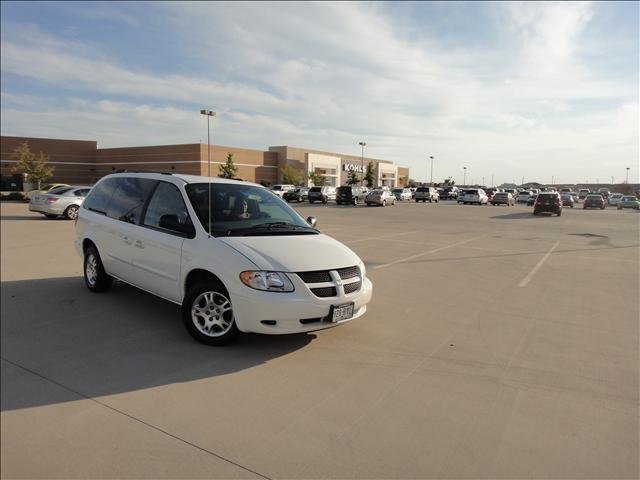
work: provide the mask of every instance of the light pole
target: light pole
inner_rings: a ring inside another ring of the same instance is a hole
[[[466,173],[467,167],[466,166],[464,167],[463,168],[464,173],[463,178],[463,185],[466,186]]]
[[[361,186],[363,186],[364,166],[364,147],[366,146],[366,142],[362,142],[362,141],[358,143],[361,147]]]
[[[207,139],[208,153],[208,177],[211,177],[211,163],[210,155],[211,157],[210,144],[210,118],[215,116],[216,112],[210,110],[206,110],[202,109],[204,110],[200,110],[200,114],[207,116]],[[209,179],[208,196],[208,229],[209,237],[211,237],[211,182]]]
[[[484,188],[485,184],[484,186],[485,182],[485,178],[483,175],[482,180],[482,185]]]
[[[494,178],[494,174],[492,174],[491,179],[491,187],[495,187]]]
[[[555,185],[555,178],[553,175],[551,179],[552,179],[551,185],[553,185],[551,186]]]
[[[630,167],[626,167],[626,184],[630,183],[629,182],[629,173]]]
[[[614,176],[611,176],[611,183],[613,186],[614,182]]]
[[[431,163],[430,180],[430,185],[433,186],[433,164],[434,156],[430,156]]]

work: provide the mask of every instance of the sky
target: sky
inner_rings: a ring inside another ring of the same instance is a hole
[[[356,155],[361,153],[359,142],[366,142],[365,157],[391,160],[410,169],[413,180],[429,180],[431,155],[435,182],[450,176],[461,184],[465,166],[467,183],[494,183],[530,181],[563,183],[623,181],[629,167],[629,182],[639,182],[639,2],[231,2],[105,2],[1,2],[1,94],[1,135],[97,140],[100,147],[207,142],[206,118],[198,113],[203,108],[216,110],[211,136],[214,144],[266,150],[268,146],[285,145]]]

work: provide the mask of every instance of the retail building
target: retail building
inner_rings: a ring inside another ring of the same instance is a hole
[[[0,172],[2,176],[2,190],[22,190],[22,181],[27,181],[20,172],[11,172],[15,162],[11,155],[16,147],[26,141],[32,152],[37,153],[41,151],[49,157],[48,163],[55,167],[54,176],[48,181],[76,184],[92,184],[105,175],[118,170],[165,171],[188,174],[218,176],[220,165],[224,164],[229,153],[233,154],[233,160],[237,168],[237,177],[247,181],[273,184],[282,182],[282,171],[287,165],[298,169],[309,184],[309,173],[317,173],[323,177],[325,184],[337,186],[346,183],[350,171],[355,171],[359,178],[365,172],[370,161],[374,168],[374,183],[378,186],[404,186],[409,179],[409,169],[397,166],[392,161],[288,146],[273,146],[264,151],[217,145],[211,145],[209,153],[205,143],[137,147],[97,148],[97,141],[85,141],[3,136],[0,140]],[[210,155],[211,164],[207,163]]]

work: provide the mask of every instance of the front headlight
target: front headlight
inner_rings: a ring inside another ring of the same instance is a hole
[[[285,292],[290,292],[294,291],[294,286],[286,275],[281,272],[257,271],[245,271],[240,273],[240,279],[242,283],[251,288],[264,291]]]
[[[363,261],[361,261],[359,265],[359,267],[361,274],[361,279],[365,280],[364,279],[366,276],[366,270],[365,265]]]

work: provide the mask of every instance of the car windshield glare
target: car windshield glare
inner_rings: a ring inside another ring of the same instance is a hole
[[[243,235],[256,229],[261,230],[261,233],[270,235],[289,234],[293,231],[304,233],[316,233],[303,218],[276,195],[261,187],[243,184],[212,183],[210,187],[211,195],[211,231],[214,236],[233,235]],[[208,231],[209,211],[207,207],[209,195],[209,184],[203,183],[186,185],[187,196],[203,228]],[[271,223],[274,227],[265,232],[260,229],[268,228]]]

